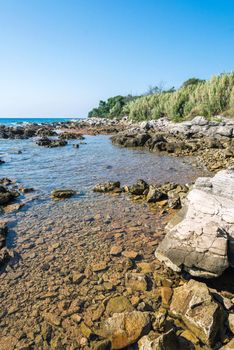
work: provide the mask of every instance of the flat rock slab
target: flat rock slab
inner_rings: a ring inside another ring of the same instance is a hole
[[[234,168],[220,171],[212,178],[198,178],[193,189],[189,192],[186,205],[181,216],[175,226],[168,224],[168,232],[164,239],[156,251],[156,257],[174,270],[178,272],[185,268],[191,275],[209,278],[221,275],[228,266],[234,266]]]

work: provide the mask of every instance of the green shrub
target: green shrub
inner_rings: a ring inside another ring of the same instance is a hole
[[[114,97],[108,98],[108,100],[107,101],[103,101],[101,100],[98,107],[93,109],[88,113],[88,117],[113,118],[116,117],[116,118],[121,117],[124,115],[123,108],[128,102],[133,100],[137,97],[134,97],[130,95],[126,96],[121,96],[119,95]]]
[[[164,92],[147,95],[139,98],[128,103],[124,107],[124,112],[133,120],[139,121],[149,119],[157,119],[164,116],[177,121],[190,118],[196,115],[203,115],[209,118],[210,117],[227,112],[228,110],[233,111],[234,109],[234,73],[222,74],[214,77],[207,81],[205,81],[194,78],[187,80],[177,91],[171,92]]]

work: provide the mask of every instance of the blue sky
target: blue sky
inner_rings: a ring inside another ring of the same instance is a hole
[[[88,111],[102,99],[119,94],[139,94],[147,90],[149,85],[156,85],[162,82],[168,87],[174,86],[178,87],[185,80],[190,77],[208,78],[215,74],[232,71],[234,67],[234,0],[0,0],[0,117],[63,117],[86,116]]]

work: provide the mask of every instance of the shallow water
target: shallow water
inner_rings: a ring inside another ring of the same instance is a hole
[[[152,183],[161,183],[169,181],[184,183],[192,181],[201,174],[201,170],[195,168],[184,159],[165,156],[161,156],[142,150],[131,150],[124,148],[120,148],[112,145],[109,136],[87,136],[85,140],[86,144],[81,144],[77,150],[71,146],[78,141],[70,141],[68,146],[56,148],[46,148],[37,146],[34,140],[0,140],[0,157],[7,162],[0,169],[0,177],[7,177],[14,178],[27,187],[32,187],[45,196],[54,188],[72,188],[82,193],[86,196],[90,195],[92,187],[98,182],[109,180],[120,180],[122,185],[132,183],[138,179],[141,178]]]
[[[92,193],[92,187],[98,182],[109,180],[119,180],[123,184],[130,184],[140,178],[152,183],[160,183],[171,181],[184,183],[195,180],[203,171],[195,168],[185,159],[161,156],[142,150],[132,150],[112,146],[109,136],[87,136],[84,144],[77,149],[72,147],[73,141],[64,147],[49,149],[37,146],[34,140],[0,140],[0,155],[7,162],[0,166],[0,177],[14,178],[26,187],[33,187],[35,192],[25,194],[25,198],[19,198],[27,203],[22,209],[12,214],[4,215],[8,223],[7,247],[11,249],[12,257],[0,270],[1,292],[1,307],[3,318],[0,318],[0,341],[10,341],[20,334],[25,334],[24,338],[17,339],[21,346],[16,348],[24,348],[28,341],[36,348],[48,349],[50,347],[39,347],[36,342],[45,325],[44,312],[57,315],[60,309],[61,301],[74,305],[82,303],[83,307],[77,311],[84,320],[90,308],[97,307],[105,300],[113,295],[126,295],[125,274],[131,262],[123,256],[110,257],[110,250],[113,245],[121,246],[122,251],[137,251],[143,262],[155,264],[154,252],[163,235],[163,229],[170,215],[162,212],[162,207],[153,208],[143,201],[134,201],[126,194],[115,195]],[[72,335],[73,323],[69,327],[53,327],[53,337],[58,336],[64,340],[67,349],[74,349],[73,342],[80,344],[77,332]],[[49,196],[52,189],[61,187],[72,188],[83,194],[61,201],[53,201]],[[106,261],[109,266],[106,272],[92,273],[92,266],[101,261]],[[73,272],[85,273],[84,286],[73,283]]]

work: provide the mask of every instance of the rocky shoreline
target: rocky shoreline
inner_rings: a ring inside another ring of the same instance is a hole
[[[18,138],[35,137],[39,145],[47,147],[65,146],[67,140],[83,140],[83,135],[104,133],[113,134],[112,143],[125,147],[141,147],[163,154],[194,157],[211,171],[221,170],[211,178],[198,178],[194,185],[166,184],[149,184],[143,180],[138,180],[135,184],[122,187],[119,181],[97,184],[93,190],[101,196],[106,196],[107,208],[91,208],[92,215],[81,220],[74,216],[74,208],[79,209],[79,203],[62,200],[71,197],[76,193],[71,189],[56,189],[50,196],[60,202],[62,206],[70,206],[71,218],[64,223],[61,211],[52,208],[48,216],[30,211],[16,213],[18,235],[16,252],[6,249],[7,230],[12,230],[12,223],[2,220],[0,227],[0,257],[2,263],[7,262],[1,272],[0,350],[47,349],[92,349],[101,350],[116,349],[163,350],[218,349],[227,350],[233,348],[234,320],[233,244],[234,236],[234,122],[228,120],[208,121],[201,117],[197,117],[190,122],[176,124],[163,120],[132,125],[127,119],[110,121],[93,119],[43,127],[34,125],[20,131],[13,132],[11,128],[1,128],[0,135],[5,138]],[[7,207],[14,212],[23,201],[20,194],[28,191],[3,178],[0,191],[0,205],[4,213]]]

